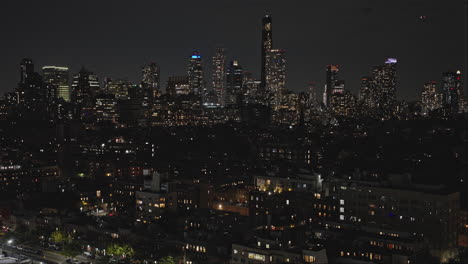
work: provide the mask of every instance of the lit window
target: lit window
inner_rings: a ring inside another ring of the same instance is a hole
[[[267,260],[266,259],[265,255],[258,254],[254,253],[248,253],[248,258],[251,259],[263,261]]]

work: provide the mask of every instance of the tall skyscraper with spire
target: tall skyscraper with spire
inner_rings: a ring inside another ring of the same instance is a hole
[[[217,103],[224,104],[225,100],[226,72],[226,57],[224,48],[217,48],[214,55],[212,59],[212,79],[213,89],[216,96]]]
[[[272,18],[270,14],[267,14],[263,17],[262,22],[262,34],[261,55],[261,85],[262,89],[265,89],[266,85],[266,73],[267,53],[273,48],[272,29]]]

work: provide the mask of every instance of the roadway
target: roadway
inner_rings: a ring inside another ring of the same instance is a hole
[[[11,257],[20,258],[21,255],[29,257],[34,261],[38,263],[40,262],[54,264],[59,264],[66,263],[66,258],[62,255],[56,251],[52,251],[39,247],[33,247],[29,246],[27,247],[42,251],[43,255],[23,251],[19,249],[7,245],[3,245],[3,250],[4,254]],[[88,263],[93,263],[93,261],[89,259],[82,255],[79,255],[74,258],[80,262]]]

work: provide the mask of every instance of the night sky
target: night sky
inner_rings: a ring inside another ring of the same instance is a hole
[[[400,98],[408,100],[419,98],[422,84],[429,80],[439,81],[443,71],[465,69],[465,13],[464,0],[343,0],[325,1],[306,0],[296,1],[238,0],[160,1],[87,0],[75,1],[26,0],[22,1],[3,1],[0,10],[0,92],[12,91],[19,79],[18,65],[22,57],[32,58],[37,70],[44,65],[69,66],[74,74],[83,65],[103,77],[126,78],[134,82],[140,82],[142,65],[153,61],[160,64],[163,88],[169,75],[185,75],[188,57],[194,49],[200,51],[203,58],[207,80],[211,85],[211,57],[216,46],[224,46],[227,50],[229,59],[237,59],[246,71],[251,71],[257,79],[260,73],[261,19],[267,10],[273,15],[273,47],[287,49],[287,88],[296,91],[305,90],[308,81],[315,80],[321,88],[325,78],[325,64],[341,64],[340,78],[345,79],[347,87],[357,93],[361,76],[369,74],[373,65],[382,64],[387,57],[396,57],[399,61],[399,76],[398,93]],[[420,15],[428,16],[425,22],[419,19]]]

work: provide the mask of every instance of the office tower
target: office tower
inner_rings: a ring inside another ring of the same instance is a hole
[[[345,116],[349,116],[353,115],[355,109],[356,103],[356,99],[354,95],[348,90],[345,90],[341,93],[335,93],[331,95],[329,107],[330,112],[336,115]]]
[[[248,72],[244,71],[243,84],[243,88],[242,88],[244,96],[244,99],[243,97],[245,103],[251,103],[258,102],[258,99],[260,99],[256,97],[260,95],[259,94],[261,82],[260,80],[255,80],[251,72]]]
[[[461,79],[461,71],[459,70],[456,72],[458,77],[457,81],[458,83],[457,91],[458,105],[458,109],[459,113],[463,113],[467,111],[467,97],[465,97],[464,91],[464,87],[462,86]],[[468,21],[468,18],[467,19]]]
[[[93,73],[89,71],[82,67],[78,73],[73,76],[72,85],[71,98],[71,102],[75,104],[83,104],[94,105],[94,99],[100,88],[98,77]]]
[[[315,81],[312,81],[308,83],[308,100],[307,104],[309,108],[316,108],[317,106],[317,86]]]
[[[393,102],[391,101],[396,101],[396,74],[397,60],[394,58],[388,58],[385,63],[384,65],[385,73],[383,81],[383,94],[386,95],[388,101]]]
[[[271,49],[266,54],[266,90],[269,96],[271,105],[273,105],[273,109],[278,109],[282,101],[283,96],[285,92],[286,69],[285,50]]]
[[[148,65],[143,67],[142,70],[142,80],[141,84],[144,89],[148,89],[152,95],[153,98],[158,96],[160,93],[160,69],[158,65],[155,65],[157,64],[153,62]]]
[[[335,94],[339,93],[340,94],[344,93],[345,89],[345,84],[344,80],[337,80],[335,83],[335,84],[331,92],[332,95]]]
[[[345,95],[345,84],[343,80],[336,80],[333,85],[333,87],[330,92],[331,94],[329,98],[328,107],[331,111],[332,112],[339,115],[344,115],[345,110],[347,106],[347,101]]]
[[[46,101],[46,95],[47,95],[43,82],[42,78],[39,74],[34,71],[34,65],[31,59],[23,59],[20,64],[20,81],[17,88],[17,103],[22,104],[24,110],[33,112],[35,111],[39,111],[40,105]]]
[[[20,84],[25,84],[28,79],[33,75],[34,71],[34,65],[31,59],[25,58],[21,60],[20,67]]]
[[[64,101],[69,102],[70,100],[69,72],[69,69],[66,67],[48,66],[44,66],[42,69],[44,82],[48,87],[53,88],[55,91],[54,97],[60,99],[61,97]]]
[[[437,92],[436,83],[435,81],[429,81],[431,82],[426,82],[423,87],[423,90],[421,96],[422,111],[425,115],[436,109],[440,108],[439,95]]]
[[[459,94],[461,74],[459,70],[456,72],[447,72],[443,73],[442,88],[442,105],[445,115],[453,115],[458,113],[459,109],[458,94]]]
[[[132,86],[132,84],[127,80],[121,79],[117,79],[113,80],[109,78],[106,78],[104,85],[105,85],[105,93],[108,94],[115,95],[113,96],[117,99],[126,99],[128,96],[128,91]]]
[[[388,58],[384,65],[374,67],[372,75],[373,82],[373,86],[375,90],[376,106],[378,111],[378,115],[383,118],[389,118],[394,115],[396,106],[396,80],[397,60],[393,58]]]
[[[261,62],[261,85],[262,89],[265,89],[267,80],[267,53],[273,48],[272,29],[272,19],[271,15],[267,14],[263,17],[262,22],[262,29]]]
[[[191,93],[192,93],[197,96],[203,97],[205,92],[205,85],[203,69],[202,64],[202,59],[200,55],[196,50],[191,56],[189,60],[188,67],[189,86],[190,88]]]
[[[332,92],[335,87],[337,80],[338,82],[338,78],[339,66],[337,65],[327,65],[326,70],[326,82],[323,97],[323,102],[324,106],[328,107],[329,105]]]
[[[97,123],[117,123],[118,121],[117,101],[115,97],[111,94],[101,94],[96,97],[96,107],[95,105],[96,111],[95,110],[96,119]]]
[[[242,92],[244,72],[242,68],[239,64],[238,61],[231,61],[227,73],[227,79],[226,100],[226,104],[229,105],[235,104],[239,103],[239,100]]]
[[[362,106],[366,109],[373,108],[375,105],[375,98],[374,94],[375,92],[372,85],[373,83],[372,77],[368,76],[365,76],[361,78],[361,87],[359,95],[359,100]]]
[[[190,93],[191,92],[189,82],[189,77],[187,76],[170,76],[168,79],[166,87],[166,93],[167,93],[172,96],[179,95],[186,95]]]
[[[212,80],[213,88],[216,98],[217,103],[224,105],[225,100],[225,95],[226,73],[226,63],[225,48],[217,48],[215,54],[212,59]]]

